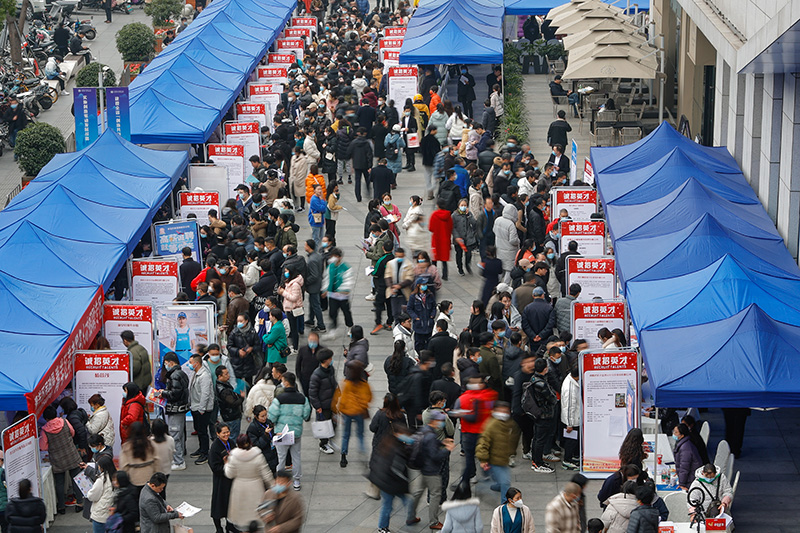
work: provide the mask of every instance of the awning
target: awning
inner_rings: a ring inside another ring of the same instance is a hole
[[[505,3],[505,13],[508,15],[538,15],[550,17],[554,12],[557,14],[559,10],[573,9],[574,6],[586,3],[598,3],[613,4],[622,8],[626,8],[626,3],[618,0],[575,0],[567,3],[557,0],[507,0]],[[630,3],[632,12],[634,4],[638,4],[638,11],[649,11],[649,0],[643,0]]]
[[[563,79],[591,79],[614,78],[655,79],[657,71],[657,60],[655,54],[647,55],[644,50],[630,46],[612,45],[594,49],[590,54],[570,61],[563,75]]]

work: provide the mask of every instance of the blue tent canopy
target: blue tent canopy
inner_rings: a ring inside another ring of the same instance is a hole
[[[140,144],[169,143],[204,143],[242,89],[253,69],[283,28],[296,4],[291,0],[218,0],[210,5],[179,37],[152,61],[130,86],[131,112],[131,140]]]
[[[545,15],[552,9],[566,3],[564,0],[507,0],[505,3],[505,11],[506,15]],[[638,4],[638,11],[649,11],[649,0],[631,0],[631,10],[633,10],[633,4]],[[626,0],[603,0],[606,2],[626,10],[627,4]]]
[[[616,255],[618,271],[658,406],[736,407],[741,406],[778,407],[800,405],[800,355],[796,346],[800,336],[800,305],[795,297],[800,291],[800,270],[730,154],[723,148],[707,148],[691,142],[664,123],[647,138],[623,147],[591,149],[591,156],[600,197],[606,213]]]
[[[405,35],[399,58],[400,64],[478,64],[501,63],[503,59],[502,27],[503,5],[499,0],[433,0],[421,4],[410,21]]]
[[[107,289],[150,224],[152,217],[167,197],[188,163],[186,152],[158,152],[135,146],[108,129],[91,145],[80,152],[56,155],[39,174],[0,214],[0,307],[3,313],[0,319],[0,341],[7,353],[19,359],[19,365],[4,364],[0,369],[0,410],[27,409],[25,394],[31,392],[51,365],[99,288]]]

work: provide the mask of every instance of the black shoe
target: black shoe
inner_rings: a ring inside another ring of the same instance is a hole
[[[194,464],[199,465],[206,464],[208,461],[208,457],[204,455],[200,455],[195,461]]]
[[[337,184],[343,184],[343,181],[340,177],[337,181]]]
[[[340,463],[340,467],[344,468],[347,467],[348,462],[347,459],[346,454],[342,454],[341,457]]]
[[[59,509],[58,511],[58,515],[59,514],[63,515],[66,514],[66,509]]]
[[[307,320],[306,322],[305,320],[305,325],[313,327],[315,323],[314,320]]]
[[[83,506],[75,506],[75,508],[74,508],[76,513],[81,513],[83,510]]]
[[[407,169],[410,172],[415,172],[416,170],[414,166],[411,167]]]
[[[468,265],[465,266],[467,273],[469,273],[471,276],[473,273],[471,267]]]
[[[203,455],[199,449],[194,452],[190,454],[190,457],[195,458],[199,457]]]
[[[402,167],[402,170],[406,170],[412,168],[410,165],[407,165]]]
[[[465,277],[465,273],[463,269],[459,269],[458,271],[459,275],[463,277],[464,275]]]

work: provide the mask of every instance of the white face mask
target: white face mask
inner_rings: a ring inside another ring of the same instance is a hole
[[[492,415],[495,419],[497,419],[501,421],[506,421],[510,419],[510,414],[505,412],[493,412]]]
[[[480,389],[480,385],[476,383],[469,383],[466,388],[469,390],[476,390]]]
[[[522,499],[521,499],[511,502],[513,506],[517,508],[521,508],[523,507],[523,503]]]

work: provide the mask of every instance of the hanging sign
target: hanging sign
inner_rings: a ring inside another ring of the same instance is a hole
[[[111,87],[106,89],[107,113],[107,124],[109,128],[113,129],[123,138],[130,141],[130,112],[128,87]]]
[[[207,144],[208,159],[212,160],[216,166],[225,168],[227,172],[227,179],[228,183],[227,192],[228,198],[235,198],[236,194],[235,189],[236,186],[245,182],[244,147],[240,145],[216,144]]]
[[[289,53],[294,54],[297,61],[302,61],[304,55],[305,43],[304,39],[300,38],[288,38],[284,39],[276,39],[276,49],[278,53],[289,54]]]
[[[561,209],[566,209],[568,213],[568,218],[574,221],[589,221],[592,214],[597,213],[597,191],[589,187],[585,188],[563,187],[556,187],[551,190],[551,205],[554,207],[550,210],[556,216],[560,216]]]
[[[285,67],[271,67],[259,67],[257,70],[257,79],[259,83],[278,85],[286,84],[288,80],[288,69]]]
[[[76,146],[76,150],[82,150],[96,140],[99,134],[98,121],[97,89],[92,87],[73,89]]]
[[[296,62],[296,56],[292,53],[268,53],[268,66],[273,66],[290,65]]]
[[[152,239],[154,254],[160,258],[173,258],[177,261],[182,260],[182,250],[187,247],[191,249],[196,261],[202,262],[202,254],[197,220],[189,219],[157,223],[152,225]]]
[[[144,302],[171,302],[180,290],[178,263],[175,259],[160,259],[156,260],[144,259],[135,259],[129,263],[130,272],[132,300]]]
[[[101,394],[105,400],[105,405],[109,413],[120,413],[124,394],[122,387],[131,381],[131,368],[129,352],[122,350],[88,351],[75,353],[75,376],[73,388],[74,398],[78,406],[84,408],[87,412],[91,412],[88,400],[93,394]],[[113,448],[115,457],[119,456],[121,445],[121,438],[115,438]]]
[[[179,191],[178,196],[179,209],[181,218],[187,219],[189,214],[194,214],[199,225],[202,226],[210,224],[208,214],[209,209],[216,209],[218,216],[220,212],[220,204],[219,193],[216,191]]]
[[[417,94],[418,68],[411,66],[399,66],[397,67],[390,67],[388,73],[388,99],[394,100],[396,109],[398,110],[398,115],[402,117],[402,107],[407,99],[412,99]]]
[[[395,37],[404,37],[408,28],[404,26],[398,27],[388,27],[384,28],[384,34],[386,38]]]
[[[260,158],[260,124],[257,122],[225,122],[224,127],[225,139],[228,144],[242,145],[244,148],[244,158],[247,160],[254,155]]]
[[[254,121],[258,122],[260,127],[269,126],[271,127],[267,120],[267,108],[265,103],[241,102],[236,103],[236,116],[238,121],[250,122]]]
[[[615,258],[610,256],[600,257],[569,256],[566,261],[567,281],[568,287],[575,283],[582,287],[578,301],[590,301],[598,297],[604,300],[614,299],[617,295],[616,286],[616,271]]]
[[[619,449],[630,427],[628,420],[635,424],[638,422],[638,402],[640,385],[638,353],[634,350],[617,349],[612,351],[584,352],[580,354],[580,368],[582,395],[581,437],[582,459],[581,470],[585,473],[612,473],[619,469]]]
[[[602,349],[602,343],[598,338],[598,331],[603,328],[612,331],[619,328],[623,332],[627,331],[627,308],[625,300],[619,300],[599,302],[584,302],[576,300],[572,302],[572,334],[575,339],[585,339],[589,345],[590,349]]]
[[[2,431],[2,442],[4,454],[4,467],[5,479],[4,484],[6,488],[8,500],[19,497],[19,482],[26,478],[31,482],[32,496],[37,497],[42,497],[40,485],[40,476],[39,469],[40,457],[37,430],[37,420],[35,415],[31,414]]]
[[[148,354],[153,354],[153,323],[152,308],[149,304],[105,302],[103,313],[103,332],[113,350],[126,350],[120,335],[122,331],[129,330],[133,333],[136,341],[147,350]]]
[[[581,255],[588,256],[600,256],[605,255],[605,222],[600,220],[586,222],[570,221],[562,221],[560,225],[561,232],[560,247],[560,252],[562,253],[568,250],[568,245],[570,241],[576,241],[578,245],[578,251]]]
[[[318,26],[317,18],[314,16],[304,16],[302,17],[292,17],[290,23],[291,27],[300,27],[309,28],[315,32]]]

